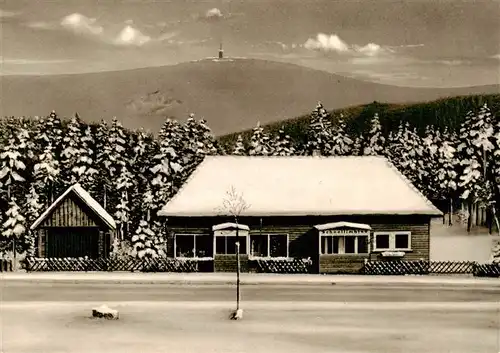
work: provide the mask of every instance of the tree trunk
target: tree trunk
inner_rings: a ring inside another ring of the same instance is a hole
[[[103,207],[106,211],[107,208],[107,196],[106,187],[104,184],[104,192]]]
[[[500,237],[500,224],[498,218],[496,214],[496,209],[494,205],[492,207],[492,214],[493,212],[492,216],[495,221],[497,227],[497,231]]]
[[[453,214],[453,200],[450,196],[449,203],[449,214],[448,225],[451,226],[453,225],[453,220],[452,222]]]
[[[492,208],[488,210],[487,218],[488,228],[488,232],[490,236],[492,234],[493,222],[493,211],[494,207],[492,205]]]
[[[472,224],[472,201],[468,201],[468,213],[467,228],[467,232],[470,233]]]

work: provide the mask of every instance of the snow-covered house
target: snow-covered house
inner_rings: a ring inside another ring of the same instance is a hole
[[[50,258],[84,257],[95,258],[106,257],[110,253],[111,245],[116,233],[116,225],[114,220],[94,198],[78,184],[74,184],[58,197],[40,216],[31,226],[31,231],[35,233],[36,256]]]
[[[209,156],[199,165],[176,195],[158,213],[165,218],[169,234],[169,257],[213,257],[215,271],[232,271],[235,267],[235,244],[237,227],[244,269],[247,258],[280,257],[311,258],[315,271],[323,273],[357,272],[367,258],[388,260],[401,259],[410,260],[429,259],[430,245],[430,222],[432,217],[439,217],[443,214],[410,183],[395,167],[382,157],[277,157]],[[243,201],[248,207],[242,207],[237,221],[232,215],[238,207],[236,200]],[[235,190],[239,198],[231,200],[228,195],[229,190]]]

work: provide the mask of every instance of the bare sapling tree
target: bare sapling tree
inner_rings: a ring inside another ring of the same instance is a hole
[[[240,255],[239,223],[239,218],[242,213],[251,206],[244,200],[243,194],[239,194],[234,186],[231,186],[228,192],[226,192],[226,196],[223,202],[222,211],[226,214],[228,214],[233,217],[236,225],[236,249],[237,269],[236,273],[237,275],[236,284],[237,290],[236,297],[236,311],[232,312],[231,319],[236,320],[241,319],[243,313],[240,307],[240,272],[241,268]]]

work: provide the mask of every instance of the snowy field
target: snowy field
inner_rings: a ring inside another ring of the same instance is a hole
[[[442,224],[442,219],[434,219],[431,225],[431,235],[430,254],[431,260],[438,261],[476,261],[482,263],[490,261],[492,242],[494,238],[498,239],[498,235],[489,235],[486,228],[475,228],[469,235],[463,226],[456,224],[450,227]]]
[[[115,306],[120,312],[121,317],[116,322],[90,318],[91,304],[69,303],[35,304],[5,304],[2,308],[1,353],[90,353],[99,352],[122,353],[155,353],[164,352],[187,353],[259,353],[263,352],[282,353],[397,353],[449,352],[458,353],[497,353],[500,349],[500,319],[499,304],[464,303],[454,304],[410,303],[388,304],[354,303],[350,304],[334,303],[318,304],[309,306],[302,303],[292,308],[278,304],[247,304],[243,321],[232,321],[227,319],[232,304],[224,303],[205,304],[132,303]]]

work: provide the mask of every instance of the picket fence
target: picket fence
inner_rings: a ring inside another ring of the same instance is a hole
[[[453,261],[370,261],[365,263],[361,273],[368,275],[449,275],[466,274],[483,277],[500,277],[500,263],[481,264],[476,262],[470,261],[457,262]]]
[[[123,271],[132,272],[213,272],[213,261],[209,259],[190,259],[156,258],[143,259],[127,258],[118,259],[114,258],[101,258],[97,259],[79,258],[27,258],[23,263],[23,267],[29,272],[38,272],[51,271],[70,272],[79,271],[83,272],[106,271],[119,272]],[[485,264],[469,261],[458,262],[454,261],[367,261],[359,272],[360,275],[469,275],[480,277],[500,277],[500,263],[491,263]],[[312,273],[314,268],[311,262],[305,259],[257,259],[250,261],[249,268],[252,272],[265,273],[284,273],[288,274],[299,273]],[[13,270],[7,261],[0,261],[1,271]]]

